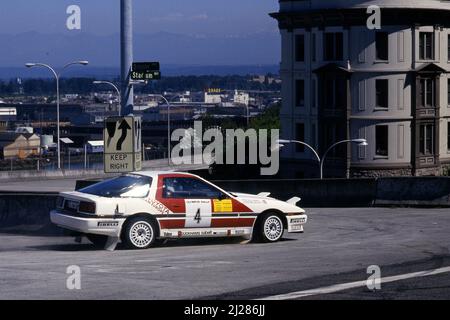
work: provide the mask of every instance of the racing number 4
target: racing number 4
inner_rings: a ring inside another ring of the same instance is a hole
[[[197,221],[197,224],[200,224],[201,220],[201,216],[200,209],[199,207],[194,218],[195,221]]]
[[[186,211],[185,228],[207,228],[211,227],[211,215],[212,205],[210,199],[186,199],[185,202],[186,207]]]

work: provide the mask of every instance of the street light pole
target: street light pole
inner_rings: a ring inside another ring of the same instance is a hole
[[[27,63],[25,66],[28,68],[39,67],[43,67],[49,69],[53,74],[56,80],[56,92],[57,98],[56,96],[57,104],[57,153],[58,169],[61,170],[61,159],[60,136],[60,86],[59,88],[60,81],[60,77],[63,71],[70,66],[75,64],[84,65],[84,66],[90,63],[87,61],[75,61],[65,65],[61,70],[59,74],[50,65],[42,63]]]
[[[133,15],[132,8],[133,0],[121,0],[120,2],[121,14],[120,12],[121,20],[121,30],[120,34],[121,40],[121,92],[122,96],[121,101],[122,105],[121,110],[121,116],[125,116],[129,114],[133,113],[134,95],[133,87],[130,83],[131,77],[131,71],[133,60]]]
[[[93,84],[98,84],[96,85],[104,84],[109,85],[113,87],[117,93],[118,97],[118,101],[119,107],[118,114],[120,117],[121,113],[121,93],[118,87],[114,83],[107,81],[94,81]]]
[[[366,146],[368,145],[366,139],[352,139],[350,140],[345,140],[337,142],[329,147],[326,151],[322,158],[320,165],[320,176],[322,180],[323,178],[323,168],[325,160],[327,155],[332,149],[341,144],[348,143],[357,143],[362,146]]]
[[[367,140],[365,139],[356,139],[339,141],[328,148],[322,158],[321,158],[316,150],[308,144],[304,142],[295,140],[281,140],[281,139],[277,141],[278,144],[289,143],[295,143],[303,145],[310,149],[314,154],[320,164],[320,178],[322,181],[323,177],[323,168],[325,160],[327,155],[332,149],[338,145],[345,143],[357,143],[362,146],[367,146]]]

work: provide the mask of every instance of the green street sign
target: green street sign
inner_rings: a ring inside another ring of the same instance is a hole
[[[131,78],[133,80],[146,80],[144,81],[153,80],[161,80],[160,63],[158,62],[141,62],[139,63],[133,63],[132,65]]]

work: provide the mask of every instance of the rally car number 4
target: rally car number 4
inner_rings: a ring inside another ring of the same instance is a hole
[[[192,174],[167,172],[139,172],[121,176],[100,182],[75,192],[64,192],[59,195],[56,208],[50,213],[51,221],[58,226],[86,236],[92,243],[113,250],[118,242],[123,242],[128,248],[143,249],[153,246],[158,239],[198,238],[203,237],[243,237],[264,242],[275,242],[281,239],[285,231],[290,232],[303,232],[303,227],[307,220],[307,216],[302,208],[297,207],[298,197],[283,201],[271,198],[269,192],[263,192],[257,195],[228,192],[202,178]]]

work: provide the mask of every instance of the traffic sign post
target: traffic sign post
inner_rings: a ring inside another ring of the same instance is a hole
[[[141,143],[141,118],[128,116],[129,117],[111,117],[105,120],[104,137],[104,144],[105,148],[104,153],[104,169],[105,173],[124,173],[142,170]]]
[[[147,81],[154,80],[161,80],[160,63],[158,62],[143,62],[139,63],[132,63],[131,79],[140,81],[141,80]]]

